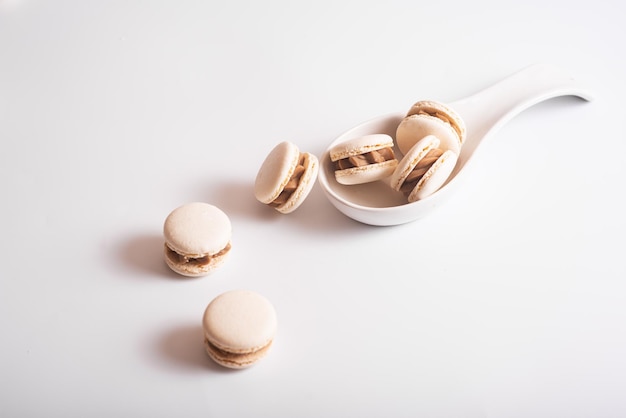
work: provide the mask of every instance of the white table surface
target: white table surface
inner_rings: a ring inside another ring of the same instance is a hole
[[[288,2],[0,0],[0,191],[2,195],[0,257],[0,417],[616,417],[626,415],[626,257],[625,184],[626,176],[624,6],[620,1],[573,2],[532,0],[511,5],[501,2],[338,1]],[[588,85],[596,97],[592,102],[560,97],[532,107],[509,122],[480,149],[463,189],[427,218],[397,227],[373,227],[350,220],[329,204],[318,184],[300,210],[285,217],[255,201],[251,190],[256,173],[267,152],[280,141],[289,140],[317,156],[341,132],[378,114],[401,111],[423,98],[450,101],[465,97],[537,61],[557,65]],[[203,351],[200,318],[210,299],[235,287],[259,291],[275,304],[280,327],[271,354],[254,368],[232,372],[214,365]],[[173,208],[190,201],[206,201],[222,208],[233,222],[233,251],[227,265],[207,278],[185,279],[169,272],[161,257],[163,220]]]

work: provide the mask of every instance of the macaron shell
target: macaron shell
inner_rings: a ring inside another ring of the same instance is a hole
[[[256,177],[254,187],[254,193],[257,200],[265,204],[269,204],[278,197],[288,182],[298,163],[300,153],[298,147],[294,144],[288,141],[284,141],[275,146],[266,157],[259,170]]]
[[[447,149],[429,169],[415,187],[408,197],[408,202],[413,202],[425,198],[433,193],[443,186],[449,177],[455,166],[458,158],[457,153]]]
[[[414,168],[425,155],[431,150],[439,147],[440,141],[435,135],[427,135],[416,143],[405,155],[399,163],[390,179],[390,185],[394,190],[399,191],[405,180],[413,170]]]
[[[434,135],[440,139],[440,148],[443,150],[451,150],[458,154],[460,151],[461,145],[458,134],[449,124],[436,117],[422,114],[416,114],[405,117],[398,126],[396,132],[396,143],[401,152],[405,154],[420,140],[428,135]]]
[[[368,183],[380,180],[387,178],[393,174],[399,162],[395,159],[380,163],[372,164],[335,171],[335,178],[338,183],[345,185],[354,185]]]
[[[414,103],[407,113],[408,116],[424,111],[431,113],[437,113],[447,118],[453,127],[459,138],[461,145],[464,143],[466,135],[466,127],[464,122],[460,115],[452,108],[441,102],[430,100],[424,100]]]
[[[211,301],[205,311],[203,318],[203,327],[206,339],[220,350],[237,354],[251,353],[259,350],[271,343],[274,337],[277,326],[276,313],[272,304],[264,297],[254,292],[246,290],[232,290],[221,294]]]
[[[169,214],[164,223],[163,232],[166,243],[173,250],[182,255],[190,257],[199,257],[216,254],[225,248],[230,242],[232,234],[232,227],[229,217],[218,207],[202,202],[193,202],[181,206],[175,209]]]
[[[283,205],[276,207],[276,210],[284,214],[290,213],[296,210],[304,201],[309,194],[313,187],[319,171],[319,161],[315,155],[308,153],[304,153],[304,164],[305,170],[301,177],[297,188]]]
[[[389,147],[393,147],[393,141],[392,137],[386,134],[371,134],[353,138],[340,143],[332,147],[329,151],[330,158],[332,162],[345,158]]]

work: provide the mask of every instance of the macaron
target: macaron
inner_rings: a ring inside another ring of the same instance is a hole
[[[284,214],[290,213],[297,209],[304,201],[312,189],[319,170],[319,165],[317,157],[311,153],[301,152],[296,145],[288,141],[284,141],[275,146],[266,157],[257,174],[254,186],[254,193],[257,200],[271,207]]]
[[[399,163],[390,180],[390,185],[397,191],[401,191],[406,195],[409,202],[413,202],[425,198],[439,189],[447,180],[455,166],[458,158],[457,154],[451,150],[441,150],[440,141],[435,135],[427,135],[412,147]]]
[[[277,327],[277,319],[274,307],[265,297],[255,292],[247,290],[232,290],[221,294],[212,300],[206,308],[203,318],[204,344],[207,354],[217,363],[225,367],[239,369],[251,366],[267,355],[273,342]]]
[[[442,103],[424,100],[416,102],[409,110],[406,115],[399,124],[396,131],[396,142],[400,151],[405,155],[412,146],[427,135],[435,135],[440,139],[441,143],[440,147],[444,150],[452,150],[458,155],[466,137],[466,128],[463,120],[454,110]]]
[[[372,134],[353,138],[335,145],[329,149],[330,158],[334,165],[336,182],[345,185],[353,185],[367,183],[387,178],[393,173],[398,163],[393,149],[394,143],[392,137],[386,134]]]
[[[173,210],[167,217],[164,223],[163,232],[165,241],[164,250],[164,257],[167,264],[173,271],[185,276],[195,277],[207,275],[215,269],[223,264],[231,250],[231,239],[232,229],[229,217],[218,207],[202,202],[193,202],[181,206]]]

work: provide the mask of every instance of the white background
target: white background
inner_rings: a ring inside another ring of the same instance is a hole
[[[0,417],[617,417],[626,415],[626,267],[624,81],[626,70],[624,7],[621,1],[432,2],[408,1],[180,1],[6,0],[0,3],[0,261]],[[256,202],[251,189],[259,166],[274,145],[286,139],[317,155],[345,129],[380,114],[403,111],[422,98],[450,101],[467,96],[535,62],[554,63],[588,85],[596,97],[589,103],[571,98],[553,99],[521,113],[481,147],[463,188],[428,218],[396,227],[373,227],[350,220],[329,204],[318,184],[298,212],[285,216]],[[237,287],[258,291],[274,303],[280,324],[273,351],[262,363],[241,372],[215,366],[203,351],[200,321],[205,307],[217,294]],[[169,211],[188,201],[206,201],[222,208],[233,222],[233,251],[226,265],[207,278],[186,279],[169,272],[162,259],[162,224]]]

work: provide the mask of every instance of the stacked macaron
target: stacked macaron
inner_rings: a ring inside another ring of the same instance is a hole
[[[391,136],[384,134],[372,134],[353,138],[333,146],[329,151],[330,158],[335,167],[335,177],[338,183],[346,185],[362,184],[383,179],[390,176],[396,168],[398,163],[393,148],[393,140]]]
[[[166,218],[163,228],[163,234],[165,239],[164,256],[167,265],[174,271],[185,276],[195,277],[207,275],[225,262],[231,250],[231,222],[227,215],[218,207],[202,202],[193,202],[181,206],[173,210]]]
[[[206,352],[215,362],[225,367],[239,369],[248,367],[256,363],[267,354],[272,344],[276,332],[277,324],[275,309],[268,299],[255,292],[246,290],[232,290],[223,293],[213,299],[206,308],[203,318],[204,342]]]
[[[318,173],[319,166],[317,157],[310,153],[300,151],[297,145],[288,141],[284,141],[275,146],[267,156],[258,171],[254,186],[254,192],[257,200],[275,209],[280,213],[287,214],[296,210],[303,202],[311,191]]]
[[[395,143],[391,136],[384,134],[372,134],[349,139],[330,148],[329,154],[335,170],[335,178],[338,183],[345,185],[353,185],[382,180],[387,181],[394,190],[404,193],[409,203],[425,198],[439,189],[447,180],[454,168],[466,136],[466,129],[463,121],[455,111],[444,104],[433,101],[419,101],[412,106],[396,128]],[[402,157],[399,162],[396,156],[396,147]]]
[[[441,150],[439,138],[433,135],[427,135],[410,148],[392,175],[390,181],[392,188],[405,194],[410,203],[424,198],[433,193],[443,185],[456,165],[457,155],[453,150]]]
[[[396,134],[396,140],[398,147],[402,153],[407,154],[413,145],[423,138],[428,135],[433,135],[440,139],[440,148],[444,150],[451,150],[458,154],[465,140],[466,134],[466,129],[462,118],[452,109],[443,103],[427,100],[416,102],[409,110],[404,118],[397,127]]]

